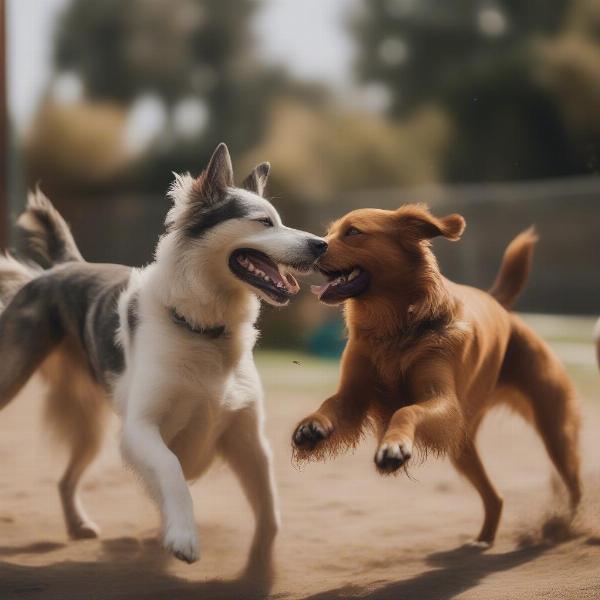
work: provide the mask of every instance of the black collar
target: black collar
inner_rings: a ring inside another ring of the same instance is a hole
[[[210,339],[216,339],[222,337],[225,333],[225,327],[224,325],[208,328],[198,327],[190,323],[185,317],[180,314],[172,307],[170,311],[171,318],[174,323],[183,327],[192,333],[206,336]]]

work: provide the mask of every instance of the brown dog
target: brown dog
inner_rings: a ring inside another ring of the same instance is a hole
[[[317,264],[329,281],[312,289],[324,304],[344,304],[349,337],[342,361],[342,374],[338,391],[298,425],[292,437],[297,459],[320,458],[357,443],[368,426],[373,429],[379,441],[374,462],[381,473],[395,472],[418,450],[448,453],[454,465],[478,490],[485,508],[485,520],[477,540],[483,547],[493,543],[501,513],[502,501],[483,468],[474,442],[477,430],[486,411],[497,403],[506,402],[535,425],[553,462],[568,489],[573,511],[581,500],[578,445],[579,417],[575,394],[561,364],[545,344],[526,324],[507,310],[517,298],[527,278],[536,237],[532,229],[522,233],[507,247],[499,275],[490,293],[451,282],[441,275],[429,243],[436,235],[458,241],[466,224],[459,214],[437,219],[421,205],[407,205],[395,211],[364,209],[351,212],[331,226],[327,238],[329,248]]]

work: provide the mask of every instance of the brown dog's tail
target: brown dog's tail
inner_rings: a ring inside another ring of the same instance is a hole
[[[538,241],[538,237],[533,226],[518,235],[508,246],[505,251],[498,275],[489,292],[504,308],[510,308],[523,290],[531,268],[534,244]]]

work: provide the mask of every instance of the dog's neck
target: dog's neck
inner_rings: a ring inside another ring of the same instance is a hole
[[[454,319],[457,309],[457,302],[450,293],[447,282],[440,273],[433,255],[427,255],[415,278],[408,284],[399,283],[396,289],[391,286],[384,290],[375,291],[364,298],[360,297],[347,301],[345,307],[346,321],[350,334],[369,337],[379,340],[402,337],[431,328],[439,328],[449,325]]]
[[[207,327],[197,326],[191,323],[182,315],[177,312],[177,309],[170,309],[171,320],[175,323],[189,332],[194,334],[203,336],[209,339],[217,339],[222,338],[228,334],[225,324],[206,328]]]
[[[252,327],[258,317],[260,305],[257,297],[241,286],[230,285],[211,276],[207,271],[207,266],[190,261],[172,251],[168,251],[164,243],[157,254],[156,261],[149,267],[152,272],[150,277],[159,300],[169,311],[174,311],[193,327],[200,329],[211,329],[223,327],[230,333],[246,326]]]

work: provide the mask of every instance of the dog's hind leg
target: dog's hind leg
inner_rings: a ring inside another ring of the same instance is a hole
[[[0,316],[0,409],[7,405],[18,393],[47,356],[63,337],[62,326],[40,279],[32,281],[19,290]]]
[[[530,405],[533,422],[543,441],[551,459],[568,490],[571,508],[574,513],[581,499],[579,440],[580,416],[575,392],[562,366],[543,341],[516,317],[512,315],[513,327],[501,375],[501,381],[517,388],[523,395]]]
[[[85,539],[98,537],[100,531],[98,527],[86,514],[80,502],[78,495],[78,485],[83,472],[89,465],[97,453],[99,446],[96,440],[83,442],[82,436],[79,440],[69,440],[71,446],[69,463],[59,483],[59,492],[68,534],[71,539]]]
[[[456,469],[475,487],[483,502],[485,514],[483,526],[474,544],[481,547],[489,547],[494,541],[502,511],[503,501],[491,482],[485,470],[474,442],[470,439],[465,441],[457,455],[451,457],[452,462]]]
[[[41,371],[50,384],[47,400],[47,418],[54,427],[60,439],[67,447],[69,454],[68,463],[58,487],[67,530],[71,539],[83,539],[97,537],[100,529],[87,516],[78,496],[78,488],[81,477],[100,449],[107,419],[108,405],[102,391],[93,383],[84,367],[77,364],[76,360],[66,351],[53,353],[42,367]]]
[[[245,574],[259,584],[269,586],[273,576],[272,554],[274,541],[279,527],[279,515],[270,448],[262,430],[262,419],[255,406],[250,406],[240,411],[236,416],[221,440],[221,452],[238,478],[255,516],[256,528]]]

